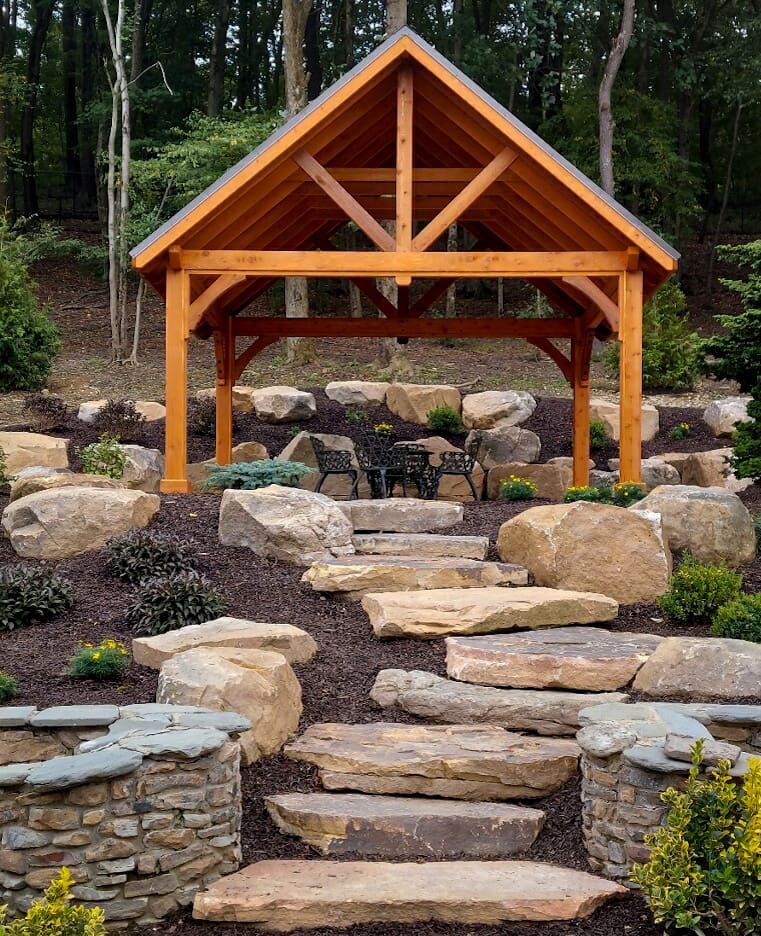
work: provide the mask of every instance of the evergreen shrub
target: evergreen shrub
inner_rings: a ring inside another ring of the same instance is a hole
[[[590,450],[594,451],[602,449],[608,441],[608,433],[604,423],[597,420],[592,420],[589,427],[590,441]]]
[[[108,936],[104,923],[105,917],[104,909],[98,907],[87,908],[72,903],[71,889],[75,882],[73,877],[67,867],[62,867],[58,875],[44,892],[44,897],[34,902],[25,917],[6,924],[4,907],[0,907],[0,936]]]
[[[16,678],[0,670],[0,703],[7,701],[17,694],[18,684]]]
[[[462,421],[459,413],[452,407],[446,404],[443,404],[434,408],[427,413],[427,422],[428,428],[434,431],[450,434],[456,433],[462,431],[463,427]]]
[[[714,619],[712,630],[717,636],[761,643],[761,593],[740,595],[719,608]]]
[[[733,437],[733,451],[729,461],[732,468],[739,478],[749,478],[757,484],[761,483],[761,378],[753,387],[750,401],[747,407],[748,415],[752,417],[751,421],[737,423]]]
[[[297,487],[301,478],[314,470],[302,463],[274,458],[251,462],[242,462],[230,465],[221,466],[214,464],[209,467],[208,476],[200,485],[204,491],[220,491],[228,489],[254,490],[274,484],[286,486]]]
[[[699,563],[690,554],[686,554],[677,570],[671,578],[667,592],[658,599],[659,607],[668,618],[679,623],[689,625],[710,622],[722,606],[739,596],[743,576],[727,567],[726,562],[715,565]]]

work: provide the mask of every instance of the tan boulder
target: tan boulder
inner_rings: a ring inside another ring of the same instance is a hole
[[[489,429],[519,425],[530,417],[536,408],[536,401],[532,395],[525,391],[485,391],[464,396],[462,402],[462,419],[466,429]]]
[[[283,654],[268,651],[227,647],[203,647],[185,651],[164,662],[160,670],[157,692],[157,703],[198,706],[215,710],[237,712],[250,720],[252,727],[240,735],[242,762],[249,765],[263,756],[276,753],[297,729],[302,709],[300,684]]]
[[[130,489],[144,491],[150,493],[158,493],[161,480],[164,474],[165,461],[161,451],[132,444],[125,444],[120,447],[127,457],[121,480],[122,484]]]
[[[616,441],[620,441],[620,409],[617,403],[593,398],[590,402],[590,421],[597,421],[603,423],[610,438]],[[650,441],[659,433],[659,416],[657,408],[653,405],[648,403],[642,403],[641,410],[642,441]]]
[[[478,440],[477,458],[480,465],[487,470],[494,467],[515,462],[528,463],[538,462],[541,451],[541,441],[535,433],[517,426],[501,426],[496,428],[485,430],[472,430],[466,440],[466,446]]]
[[[754,561],[756,550],[756,537],[752,517],[738,496],[722,488],[680,485],[657,487],[642,500],[631,506],[631,512],[647,511],[661,515],[665,540],[671,550],[688,550],[699,562],[716,563],[723,560],[732,566],[741,566]]]
[[[706,451],[691,453],[684,462],[681,472],[681,480],[684,485],[693,485],[703,487],[726,487],[726,482],[731,470],[727,460],[732,454],[732,447]]]
[[[422,425],[427,425],[428,413],[432,410],[443,405],[448,405],[459,413],[461,409],[461,398],[459,390],[453,386],[445,385],[423,385],[400,383],[392,383],[389,387],[386,394],[386,405],[390,411],[405,421]]]
[[[31,476],[18,477],[10,485],[10,503],[36,492],[56,488],[65,487],[118,488],[124,488],[122,481],[112,479],[102,475],[68,472],[52,474],[42,474]]]
[[[746,697],[757,697],[761,680],[761,645],[741,640],[701,637],[671,637],[665,639],[640,670],[634,683],[635,689],[657,698],[694,698],[717,697],[730,701]]]
[[[345,406],[376,406],[384,403],[387,391],[390,385],[388,382],[375,382],[355,380],[337,381],[328,383],[325,388],[326,397]]]
[[[84,487],[65,487],[37,492],[8,505],[2,513],[2,527],[8,537],[15,552],[24,558],[57,559],[67,558],[99,548],[109,539],[132,529],[145,527],[160,508],[159,496],[139,491]]]
[[[711,402],[703,414],[703,420],[712,430],[717,437],[732,437],[737,423],[751,421],[752,417],[748,415],[748,407],[749,397],[732,397]]]
[[[258,418],[263,422],[277,424],[309,419],[316,414],[316,404],[313,394],[288,386],[272,386],[254,389],[252,396],[254,409]]]
[[[494,467],[489,470],[487,480],[487,500],[499,499],[500,493],[500,482],[504,479],[509,479],[511,475],[531,481],[537,486],[536,498],[558,501],[562,500],[566,490],[571,485],[573,475],[572,468],[559,464],[542,463],[538,464],[529,464],[515,462]]]
[[[153,422],[165,419],[166,415],[166,408],[163,404],[153,401],[136,401],[134,404],[136,411],[143,417],[146,422]]]
[[[317,646],[313,638],[306,632],[292,625],[257,622],[229,617],[222,617],[202,624],[186,626],[157,636],[135,638],[132,642],[132,656],[135,663],[158,670],[165,661],[188,650],[207,647],[264,650],[282,654],[289,663],[309,661],[317,651]]]
[[[232,447],[232,464],[237,464],[243,462],[252,462],[267,459],[269,455],[264,445],[254,441],[246,441]],[[216,460],[212,458],[199,463],[189,463],[186,467],[186,477],[191,482],[193,491],[201,490],[201,484],[209,477],[209,467],[216,464]]]
[[[53,437],[41,433],[6,431],[0,431],[0,448],[5,456],[5,467],[8,475],[14,475],[22,469],[32,466],[39,466],[51,468],[68,468],[67,440]]]
[[[664,453],[657,456],[661,461],[665,462],[675,468],[679,473],[681,478],[685,463],[690,459],[692,453],[686,452],[671,452],[667,453]]]
[[[79,407],[77,416],[79,420],[88,424],[94,423],[95,419],[102,408],[108,403],[108,399],[100,399],[82,402]]]
[[[373,593],[364,596],[362,604],[376,635],[380,637],[406,636],[421,639],[433,639],[448,635],[482,634],[519,629],[533,629],[600,622],[614,619],[619,611],[617,601],[599,594],[572,592],[548,588],[515,586],[511,587],[451,588],[422,591]]]
[[[336,507],[343,512],[355,531],[373,531],[393,533],[420,533],[454,526],[462,521],[465,512],[462,503],[431,501],[408,497],[371,500],[363,499],[339,503]]]
[[[681,483],[680,473],[675,467],[659,456],[641,459],[640,468],[640,476],[642,484],[649,490],[662,485],[673,485]],[[618,476],[620,468],[620,459],[613,458],[608,461],[608,468]]]
[[[503,561],[515,562],[528,568],[537,585],[606,594],[623,604],[653,601],[667,590],[671,571],[671,554],[665,542],[658,515],[631,511],[623,508],[587,502],[540,506],[527,509],[501,526],[498,537],[498,552]]]
[[[254,407],[253,397],[254,389],[253,387],[241,385],[234,385],[232,391],[232,408],[234,413],[239,414],[243,414],[251,412]],[[199,390],[195,395],[197,400],[211,399],[216,400],[216,387]]]

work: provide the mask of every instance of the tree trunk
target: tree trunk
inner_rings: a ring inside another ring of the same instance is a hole
[[[319,28],[321,5],[321,0],[315,0],[307,18],[305,30],[305,53],[307,74],[308,78],[307,95],[309,101],[314,100],[320,93],[322,89],[323,73],[320,57],[320,39]]]
[[[613,164],[613,137],[615,125],[612,114],[611,101],[614,84],[632,35],[635,11],[635,0],[623,0],[623,9],[619,34],[613,41],[600,85],[598,99],[599,123],[599,159],[601,186],[606,193],[613,198],[615,191]]]
[[[65,143],[66,188],[70,200],[70,209],[75,211],[78,206],[79,178],[79,152],[76,86],[76,16],[72,0],[63,0],[61,22],[63,87],[63,104]]]
[[[32,26],[27,63],[27,81],[25,103],[22,111],[21,124],[20,156],[22,165],[23,209],[25,215],[30,216],[38,213],[34,141],[34,128],[41,67],[42,54],[52,18],[53,8],[53,0],[37,0],[32,6]]]
[[[209,117],[217,117],[223,109],[227,37],[231,11],[231,0],[219,0],[219,4],[215,18],[215,23],[210,55],[208,100],[207,113]]]
[[[92,103],[97,93],[95,85],[95,65],[98,55],[98,42],[95,9],[85,5],[81,11],[81,110],[83,114],[88,114]],[[80,129],[80,189],[83,202],[88,208],[99,205],[99,188],[95,165],[95,142],[99,132],[92,118],[88,118]]]
[[[741,114],[745,104],[738,101],[733,126],[732,140],[727,165],[723,196],[716,224],[707,266],[706,279],[709,298],[712,294],[712,281],[715,253],[721,233],[729,197],[738,139]]]
[[[343,35],[343,49],[344,61],[347,69],[350,69],[355,64],[354,48],[355,10],[355,0],[344,0]]]

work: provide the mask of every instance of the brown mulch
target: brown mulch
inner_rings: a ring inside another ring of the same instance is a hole
[[[220,548],[216,535],[219,498],[215,495],[162,496],[162,508],[154,523],[155,528],[192,540],[208,574],[226,598],[229,614],[245,618],[294,624],[312,633],[320,649],[313,663],[295,667],[303,688],[303,727],[321,721],[367,722],[380,720],[413,721],[403,714],[381,712],[368,697],[377,671],[383,668],[420,669],[445,674],[443,641],[376,640],[359,605],[325,598],[300,583],[302,569],[259,558],[246,549]],[[0,667],[20,679],[19,704],[126,703],[152,701],[156,690],[157,672],[133,664],[119,686],[72,680],[64,672],[77,640],[100,640],[105,635],[130,640],[124,616],[132,590],[105,574],[103,550],[53,564],[74,582],[75,607],[51,623],[0,635]],[[356,936],[526,936],[662,936],[639,897],[631,896],[596,912],[589,920],[566,923],[508,924],[499,927],[433,923],[412,925],[378,924],[352,928]],[[244,771],[243,851],[245,863],[267,858],[316,858],[316,854],[298,840],[285,837],[273,827],[261,801],[269,793],[319,788],[313,768],[278,756],[265,759]],[[547,800],[533,804],[547,811],[547,825],[526,857],[585,870],[587,866],[581,836],[578,782],[574,781]],[[662,433],[645,447],[645,454],[723,447],[700,420],[700,409],[661,410]],[[525,426],[539,433],[543,444],[543,458],[570,454],[570,403],[544,397]],[[488,535],[494,543],[500,524],[533,503],[486,502],[467,506],[464,523],[451,532]],[[663,620],[655,605],[637,605],[623,608],[613,628],[662,634],[708,633],[707,629],[684,630]],[[238,936],[248,931],[244,925],[195,923],[187,911],[155,928],[172,936]],[[236,440],[257,439],[276,455],[289,439],[289,427],[263,426],[253,415],[239,418]],[[352,435],[357,429],[346,422],[344,409],[318,393],[318,416],[301,428]],[[63,434],[79,446],[94,439],[95,431],[74,420]],[[191,434],[190,457],[195,461],[212,455],[212,439]],[[744,570],[746,589],[761,590],[761,559]],[[695,427],[689,439],[674,443],[668,436],[669,429],[683,420]],[[401,437],[418,438],[431,434],[426,428],[404,424],[393,417]],[[756,485],[741,495],[752,512],[761,512],[761,492]],[[162,426],[147,427],[142,443],[162,447]],[[17,561],[6,540],[0,540],[0,564]],[[612,446],[595,456],[599,466],[617,453]],[[382,407],[371,418],[389,416]]]

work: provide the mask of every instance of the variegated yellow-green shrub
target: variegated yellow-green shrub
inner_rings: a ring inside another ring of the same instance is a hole
[[[70,892],[74,880],[67,867],[63,867],[58,875],[44,892],[44,897],[34,903],[27,912],[26,917],[5,924],[5,908],[0,907],[0,936],[106,936],[103,910],[99,908],[86,908],[71,903],[72,897]]]

